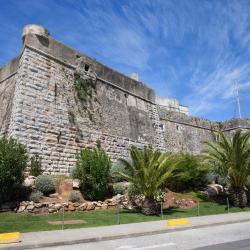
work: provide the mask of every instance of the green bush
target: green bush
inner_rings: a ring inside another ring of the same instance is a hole
[[[80,197],[79,193],[75,191],[71,191],[69,195],[69,201],[74,202],[79,202],[80,201]]]
[[[111,179],[110,175],[111,161],[109,157],[103,149],[102,150],[100,146],[93,149],[82,149],[78,155],[77,154],[77,159],[76,166],[73,172],[73,177],[80,180],[80,186],[83,193],[85,197],[91,200],[100,200],[104,199],[107,193],[108,185]]]
[[[182,154],[184,155],[176,155],[176,157],[178,162],[175,168],[172,173],[172,177],[168,180],[167,185],[170,189],[174,191],[178,191],[189,190],[201,187],[207,184],[208,182],[208,174],[210,171],[210,167],[204,163],[203,158],[200,156],[195,156],[187,154]]]
[[[118,172],[123,173],[127,175],[130,175],[130,172],[129,171],[122,162],[118,160],[117,162],[112,165],[111,169],[111,173],[112,179],[114,183],[126,181],[125,180],[123,177],[119,176],[113,176],[113,173]]]
[[[37,176],[41,175],[43,171],[42,170],[41,159],[37,154],[31,157],[30,167],[29,174],[33,176]]]
[[[115,183],[114,182],[113,187],[114,194],[124,194],[126,190],[126,185],[124,183],[118,182],[119,183]]]
[[[54,181],[52,177],[47,175],[39,175],[37,178],[35,183],[37,190],[41,191],[42,193],[46,195],[54,191],[55,189],[55,185]]]
[[[9,201],[18,190],[21,186],[24,180],[24,172],[27,166],[28,157],[24,146],[13,139],[9,139],[2,138],[4,139],[0,139],[0,203],[2,202]]]
[[[29,199],[30,201],[39,202],[43,195],[42,192],[38,191],[36,192],[32,192],[30,195]]]

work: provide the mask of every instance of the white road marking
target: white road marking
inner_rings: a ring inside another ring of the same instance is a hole
[[[116,249],[129,249],[127,250],[132,249],[137,246],[133,245],[123,245],[125,246],[121,246]]]
[[[132,246],[134,245],[129,245],[121,246],[118,248],[116,249],[122,249],[135,250],[139,250],[154,249],[162,247],[172,246],[176,245],[175,243],[171,242],[169,243],[167,243],[155,245],[140,247]]]

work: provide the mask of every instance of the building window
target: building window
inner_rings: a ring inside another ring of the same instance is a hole
[[[163,131],[165,131],[165,125],[161,123],[159,126],[159,128]]]
[[[85,64],[84,69],[87,73],[89,70],[89,65]]]

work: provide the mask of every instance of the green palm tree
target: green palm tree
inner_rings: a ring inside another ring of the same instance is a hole
[[[142,150],[139,149],[133,146],[130,152],[131,157],[131,161],[121,159],[121,161],[125,166],[125,168],[131,173],[128,175],[121,172],[117,172],[113,173],[113,175],[122,177],[135,186],[138,191],[145,196],[144,202],[142,208],[142,213],[147,215],[158,214],[159,212],[159,206],[155,199],[156,194],[166,181],[171,175],[173,167],[173,158],[162,153],[158,151],[155,151],[148,147],[146,147]]]
[[[204,142],[208,147],[204,152],[204,154],[209,163],[214,167],[215,172],[226,179],[230,187],[230,197],[234,205],[234,206],[238,206],[243,207],[247,205],[247,198],[245,190],[245,186],[247,182],[248,178],[250,174],[250,133],[248,132],[242,133],[241,130],[237,130],[235,134],[231,137],[226,137],[221,131],[219,134],[219,138],[217,142]]]

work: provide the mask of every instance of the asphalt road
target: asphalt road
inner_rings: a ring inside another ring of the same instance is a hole
[[[161,234],[127,238],[122,239],[81,244],[66,246],[62,246],[47,248],[42,248],[45,250],[76,250],[80,249],[87,250],[148,250],[152,249],[157,250],[192,249],[209,250],[207,249],[224,250],[245,250],[250,249],[250,222],[230,224],[197,229],[192,229]]]

